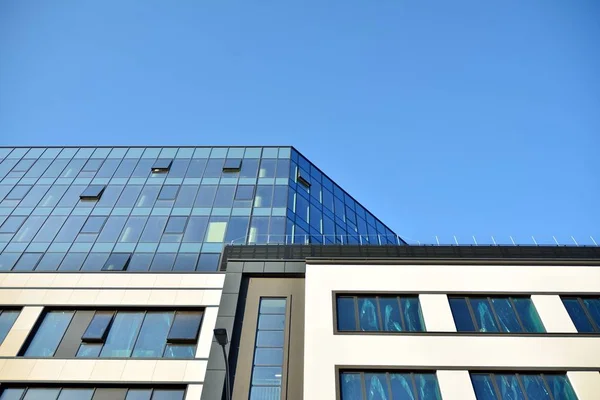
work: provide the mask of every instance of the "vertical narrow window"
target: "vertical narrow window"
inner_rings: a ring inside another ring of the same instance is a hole
[[[262,297],[259,304],[258,323],[256,335],[254,356],[250,392],[250,400],[260,400],[268,398],[280,398],[281,393],[284,359],[284,349],[287,303],[287,298],[276,298]]]
[[[71,321],[74,311],[52,311],[46,313],[42,322],[39,327],[35,332],[34,336],[23,356],[34,357],[52,357],[54,354],[64,334]]]
[[[600,332],[600,298],[591,298],[563,297],[562,301],[578,332],[583,333],[593,333]]]
[[[0,345],[1,345],[20,313],[18,310],[5,310],[0,310]]]

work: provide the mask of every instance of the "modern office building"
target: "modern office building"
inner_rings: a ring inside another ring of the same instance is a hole
[[[0,148],[0,400],[110,400],[223,400],[230,394],[234,400],[328,399],[345,400],[600,400],[600,247],[488,246],[409,246],[293,148],[168,147],[164,148]]]

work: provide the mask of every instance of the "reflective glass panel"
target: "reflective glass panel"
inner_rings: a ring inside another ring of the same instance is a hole
[[[45,314],[43,321],[37,330],[33,339],[26,350],[24,355],[30,357],[49,357],[53,356],[59,343],[62,338],[64,333],[68,326],[74,313],[73,311],[52,311]]]
[[[173,312],[148,312],[145,318],[133,352],[132,357],[140,357],[159,358],[162,356],[166,342],[167,335],[173,321]]]
[[[354,298],[352,297],[338,297],[337,302],[337,308],[338,330],[342,331],[346,330],[353,331],[357,329],[356,322],[356,314]]]
[[[130,357],[136,339],[145,313],[139,312],[118,312],[114,320],[104,346],[100,354],[100,357]]]

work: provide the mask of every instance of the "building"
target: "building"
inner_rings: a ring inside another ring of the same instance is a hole
[[[226,398],[228,375],[233,400],[325,399],[348,400],[596,400],[600,399],[600,247],[526,246],[409,246],[292,148],[131,148],[24,149],[0,149],[0,212],[0,400],[19,399],[220,400]],[[212,334],[215,328],[226,330],[228,343],[222,347]]]
[[[127,399],[147,398],[152,392],[152,399],[200,398],[223,282],[224,274],[217,272],[224,244],[276,244],[280,243],[405,244],[396,234],[292,147],[71,147],[27,148],[0,148],[0,338],[0,382],[4,390],[0,399],[41,396],[60,392],[60,399],[75,398],[123,398],[131,386]]]

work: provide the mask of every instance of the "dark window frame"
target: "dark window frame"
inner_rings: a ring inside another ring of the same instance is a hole
[[[94,201],[100,200],[106,188],[106,185],[88,185],[83,191],[80,195],[80,200],[96,200]]]
[[[81,338],[81,343],[105,343],[106,338],[110,330],[115,317],[116,311],[108,311],[96,310],[91,320]],[[98,337],[89,335],[89,337],[87,334],[90,329],[91,325],[96,317],[98,311],[104,312],[106,313],[110,312],[111,314],[109,322],[106,325],[103,330],[102,335]]]
[[[600,321],[596,321],[590,313],[588,308],[583,301],[586,299],[590,299],[599,300],[600,297],[590,296],[570,296],[560,296],[562,303],[566,310],[566,306],[564,304],[564,300],[577,300],[578,304],[582,309],[586,317],[594,330],[594,332],[580,332],[586,334],[592,334],[594,335],[600,333]],[[573,319],[567,310],[569,317],[575,326]]]
[[[175,322],[177,318],[177,314],[180,312],[187,312],[184,310],[176,310],[174,314],[173,322],[170,328],[168,334],[167,332],[166,344],[190,344],[197,343],[201,331],[202,325],[204,318],[204,314],[202,311],[200,314],[200,320],[198,325],[198,329],[195,334],[194,338],[171,337],[171,334],[175,325]]]
[[[447,295],[449,305],[451,299],[464,299],[473,325],[476,331],[459,331],[457,326],[457,332],[462,333],[463,332],[473,334],[522,334],[526,335],[547,333],[544,326],[544,331],[540,332],[528,332],[517,310],[514,299],[527,299],[531,301],[531,296],[523,295],[518,295],[514,296],[510,295],[487,296],[483,295],[477,295],[473,296],[465,295]],[[492,299],[507,299],[510,301],[511,307],[518,322],[521,330],[517,332],[508,332],[502,329],[502,325]],[[480,327],[477,321],[473,307],[471,303],[472,299],[480,300],[485,299],[489,306],[495,323],[499,331],[491,332],[480,331]],[[455,323],[454,314],[450,309]],[[532,301],[532,304],[536,312],[535,306]]]
[[[222,171],[226,173],[231,172],[240,172],[242,167],[242,159],[240,158],[226,158],[222,168]]]
[[[334,334],[360,333],[361,334],[417,334],[427,332],[427,328],[423,317],[423,330],[408,330],[407,325],[402,310],[403,299],[416,299],[419,305],[419,312],[422,318],[423,315],[418,294],[390,293],[355,293],[333,292],[333,300],[334,316],[333,320],[334,328]],[[360,323],[358,302],[360,298],[375,298],[376,302],[378,325],[382,325],[378,330],[366,331],[360,330]],[[390,331],[382,329],[384,320],[381,311],[380,298],[387,299],[396,298],[402,327],[402,331]],[[338,327],[338,309],[337,302],[339,298],[352,298],[354,305],[355,330],[340,330]]]
[[[521,376],[526,375],[534,375],[540,377],[549,395],[551,400],[555,400],[550,387],[545,377],[550,375],[557,376],[564,376],[573,390],[574,391],[573,387],[566,373],[567,372],[536,373],[535,371],[528,372],[500,371],[491,372],[479,371],[469,371],[472,388],[473,384],[472,375],[485,375],[490,377],[494,393],[498,399],[502,399],[502,394],[496,380],[496,375],[514,375],[524,396],[525,400],[530,400],[528,396]]]
[[[307,188],[309,188],[311,187],[310,176],[304,176],[301,171],[299,167],[298,169],[297,174],[297,181]]]
[[[110,253],[109,257],[108,257],[103,266],[100,271],[126,271],[130,262],[132,257],[132,253],[120,253],[116,252],[114,253]],[[120,268],[121,269],[108,269],[108,266],[115,262],[110,260],[114,257],[118,257],[121,256],[127,256],[127,258],[123,261],[125,262],[119,262]]]
[[[151,168],[151,172],[154,173],[164,173],[169,172],[171,166],[173,162],[173,159],[162,159],[158,158],[153,164]]]

